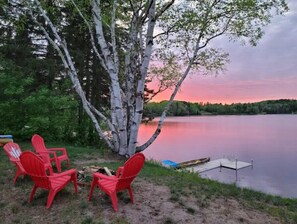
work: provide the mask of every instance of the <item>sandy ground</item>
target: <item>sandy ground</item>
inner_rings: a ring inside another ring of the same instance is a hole
[[[266,214],[264,214],[254,209],[245,207],[235,200],[217,199],[210,201],[205,205],[201,207],[200,203],[190,198],[183,198],[184,203],[181,206],[180,203],[171,201],[170,198],[170,191],[168,187],[155,185],[142,180],[139,180],[134,182],[135,194],[135,204],[127,203],[123,201],[119,200],[119,213],[131,223],[194,223],[192,224],[203,223],[216,224],[226,223],[230,224],[243,223],[261,224],[266,223],[281,223],[279,220]],[[111,208],[104,211],[104,215],[107,219],[104,221],[109,223],[108,218],[110,216]],[[101,203],[108,203],[107,199]],[[188,208],[191,208],[190,213]]]

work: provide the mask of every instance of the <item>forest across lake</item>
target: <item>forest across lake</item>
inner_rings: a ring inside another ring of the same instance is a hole
[[[297,100],[291,99],[280,99],[278,100],[269,100],[253,103],[239,103],[227,104],[217,103],[213,104],[209,103],[195,103],[183,101],[174,101],[172,105],[167,114],[167,116],[179,116],[202,115],[241,115],[270,114],[297,114]],[[160,102],[151,102],[145,105],[144,112],[144,118],[149,119],[160,116],[168,102],[169,101],[162,101]]]

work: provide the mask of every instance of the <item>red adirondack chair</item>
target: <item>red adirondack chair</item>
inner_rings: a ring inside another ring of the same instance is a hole
[[[16,183],[17,179],[20,175],[26,175],[26,172],[23,167],[20,161],[20,156],[22,153],[22,152],[18,144],[17,143],[9,142],[10,143],[6,143],[3,148],[12,163],[15,164],[16,168],[17,168],[15,177],[14,178],[14,184]]]
[[[53,174],[50,168],[52,167],[47,167],[43,159],[42,159],[37,155],[30,151],[24,151],[20,157],[20,161],[24,168],[26,172],[31,178],[33,180],[34,184],[33,188],[31,192],[29,201],[31,202],[38,187],[39,188],[49,190],[49,193],[46,208],[50,208],[56,193],[63,189],[68,183],[73,182],[74,184],[75,191],[77,194],[77,182],[76,171],[75,169],[71,169],[67,171],[57,174]],[[49,169],[49,174],[48,172]]]
[[[103,191],[110,196],[114,210],[118,212],[117,197],[117,192],[122,191],[128,189],[130,197],[132,203],[134,203],[133,193],[132,191],[131,184],[134,179],[138,174],[142,168],[144,164],[145,160],[145,156],[141,153],[137,153],[128,159],[122,167],[119,167],[116,173],[116,176],[107,176],[103,174],[99,173],[94,173],[90,191],[89,194],[89,201],[91,200],[93,192],[95,186],[97,186]]]
[[[65,148],[46,148],[44,141],[44,140],[40,135],[36,134],[34,134],[31,140],[33,146],[36,152],[42,157],[45,162],[50,164],[50,163],[54,161],[56,165],[58,172],[61,172],[61,163],[62,161],[66,161],[69,168],[70,166],[70,162]],[[58,155],[57,152],[63,153],[61,154],[63,155]],[[52,155],[53,155],[53,157],[49,156]]]

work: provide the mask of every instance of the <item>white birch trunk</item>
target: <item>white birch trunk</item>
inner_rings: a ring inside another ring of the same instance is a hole
[[[140,124],[142,119],[144,102],[144,94],[145,80],[147,73],[151,56],[153,44],[153,35],[155,24],[155,17],[156,11],[155,0],[153,0],[150,5],[148,13],[148,18],[149,18],[146,36],[146,46],[140,70],[140,77],[137,84],[136,100],[135,105],[135,110],[132,125],[130,131],[130,138],[129,142],[128,153],[130,156],[134,154],[136,150],[138,134]]]
[[[102,24],[100,4],[100,0],[93,0],[93,16],[95,24],[95,28],[97,36],[98,43],[103,54],[106,66],[108,70],[107,71],[110,77],[111,83],[111,88],[112,90],[110,96],[115,105],[110,109],[115,110],[111,113],[115,113],[116,117],[115,124],[116,122],[119,133],[120,138],[119,147],[118,151],[120,155],[125,155],[127,152],[127,132],[126,128],[127,124],[126,117],[122,102],[121,88],[119,83],[118,72],[117,74],[118,69],[115,65],[119,64],[112,59],[117,57],[117,54],[114,53],[113,58],[107,43],[105,39]],[[117,47],[113,46],[113,50]],[[112,21],[115,23],[115,20]],[[111,26],[114,27],[114,25]]]

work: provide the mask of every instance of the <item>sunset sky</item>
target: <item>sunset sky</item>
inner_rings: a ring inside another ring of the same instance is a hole
[[[271,99],[297,99],[297,0],[287,0],[290,10],[285,16],[278,16],[274,18],[269,26],[265,30],[265,35],[255,48],[248,45],[243,46],[238,43],[231,43],[222,39],[216,41],[213,45],[223,49],[230,54],[230,62],[226,67],[227,70],[223,73],[216,75],[203,76],[198,74],[192,74],[185,80],[175,100],[181,100],[195,102],[226,103],[255,102]],[[169,90],[156,97],[153,101],[168,100],[172,91]]]

